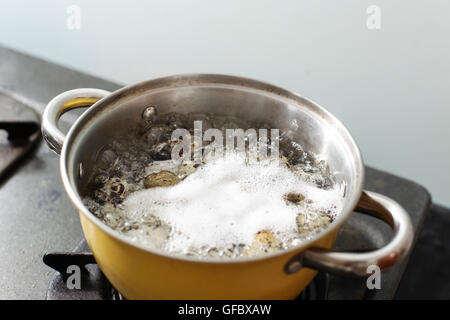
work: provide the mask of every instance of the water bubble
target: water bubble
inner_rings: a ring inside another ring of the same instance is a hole
[[[214,127],[224,132],[228,129],[241,129],[246,130],[249,126],[247,122],[243,120],[234,117],[230,117],[220,116],[222,117],[217,117],[213,119]]]
[[[146,108],[145,108],[142,114],[142,118],[144,121],[151,122],[155,122],[155,121],[157,118],[157,110],[155,106],[150,106]]]
[[[97,163],[96,161],[97,166],[103,169],[106,169],[112,166],[116,160],[117,159],[117,155],[116,154],[113,150],[107,149],[100,153],[99,157],[97,159]]]
[[[170,126],[172,129],[177,128],[186,128],[188,124],[188,117],[184,114],[173,112],[159,116],[159,122],[166,125],[166,126]]]
[[[147,142],[150,146],[163,142],[169,141],[171,137],[172,130],[169,126],[163,125],[158,125],[156,126],[152,126],[148,131],[146,135],[147,141]]]
[[[107,174],[105,173],[100,173],[94,177],[94,182],[97,184],[101,184],[101,185],[105,183],[108,179],[109,178]]]
[[[209,115],[202,113],[190,113],[188,117],[188,127],[186,128],[193,129],[194,123],[194,121],[201,121],[202,129],[202,131],[205,131],[211,128],[213,128],[213,123]]]
[[[171,159],[171,149],[170,145],[166,142],[164,142],[153,146],[151,150],[151,155],[153,159],[158,160],[167,160]]]

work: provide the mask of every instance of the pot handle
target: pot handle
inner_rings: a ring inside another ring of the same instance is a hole
[[[88,107],[94,104],[104,97],[110,94],[108,91],[99,89],[87,88],[81,88],[67,91],[60,94],[51,100],[47,105],[43,113],[42,120],[42,134],[49,147],[58,154],[60,154],[63,143],[64,143],[65,135],[58,127],[58,121],[62,114],[75,108]]]
[[[300,254],[293,257],[287,262],[284,269],[285,273],[290,274],[294,273],[303,267],[315,269],[346,276],[366,277],[372,273],[368,273],[368,267],[372,265],[376,265],[382,270],[386,269],[397,263],[407,255],[411,247],[413,238],[413,229],[408,214],[398,203],[391,199],[378,193],[367,191],[363,191],[360,199],[355,211],[371,215],[383,220],[391,226],[395,234],[392,240],[385,246],[374,251],[358,253],[330,251],[318,248],[309,248]]]

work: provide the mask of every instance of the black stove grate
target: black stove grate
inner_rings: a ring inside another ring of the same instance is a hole
[[[47,299],[52,300],[123,300],[122,295],[116,290],[112,286],[100,270],[96,263],[94,258],[85,240],[83,240],[76,248],[73,252],[59,252],[48,253],[44,255],[43,260],[45,264],[57,271],[52,278],[47,293]],[[366,288],[364,279],[357,279],[343,278],[320,271],[310,284],[301,292],[297,298],[299,300],[359,299],[369,299],[374,298]],[[69,289],[67,285],[68,277],[66,270],[70,265],[76,265],[80,267],[81,273],[81,289]]]

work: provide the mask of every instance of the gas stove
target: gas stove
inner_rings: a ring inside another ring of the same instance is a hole
[[[8,131],[10,142],[25,135],[28,145],[22,147],[15,158],[2,159],[0,169],[6,174],[0,174],[0,218],[2,222],[0,228],[0,269],[0,299],[122,299],[121,295],[111,286],[98,267],[82,235],[77,212],[66,195],[59,176],[58,157],[45,146],[39,144],[40,136],[33,130],[40,119],[31,115],[41,114],[46,103],[57,94],[66,90],[83,87],[94,87],[112,91],[118,89],[120,85],[94,77],[10,50],[0,47],[0,101],[4,104],[14,104],[30,117],[19,123],[12,121],[2,127]],[[381,290],[368,290],[363,279],[348,279],[320,272],[309,286],[297,298],[304,300],[320,299],[394,299],[401,281],[402,289],[409,258],[381,275]],[[416,242],[430,208],[431,198],[426,189],[411,181],[371,168],[367,168],[365,188],[384,194],[399,202],[410,214],[415,233]],[[340,231],[335,246],[336,250],[369,250],[383,246],[392,236],[389,227],[374,218],[355,213]],[[67,289],[63,270],[69,265],[79,265],[83,271],[81,291]],[[61,128],[66,128],[78,116],[75,112],[61,118]]]

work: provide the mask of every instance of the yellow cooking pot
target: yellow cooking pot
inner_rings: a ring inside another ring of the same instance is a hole
[[[320,270],[363,277],[368,275],[368,268],[373,265],[383,270],[400,261],[410,250],[413,233],[408,215],[400,205],[385,196],[362,190],[364,175],[364,166],[360,152],[352,136],[340,121],[316,103],[302,96],[269,84],[241,77],[205,74],[193,74],[167,77],[143,82],[123,88],[112,93],[97,89],[77,89],[62,93],[49,102],[44,112],[42,126],[43,135],[51,149],[61,155],[60,166],[63,183],[70,198],[79,211],[83,232],[101,270],[116,289],[127,299],[293,299],[302,291]],[[189,113],[211,113],[242,118],[251,123],[262,123],[289,132],[303,148],[325,159],[343,188],[344,207],[342,211],[326,230],[318,234],[312,239],[294,248],[258,257],[239,258],[235,260],[211,259],[175,256],[162,251],[151,250],[131,241],[123,235],[105,225],[86,208],[81,199],[92,173],[92,169],[101,148],[143,121],[143,112],[150,106],[154,107],[162,114],[170,112]],[[393,238],[385,247],[371,252],[359,253],[335,252],[331,250],[340,227],[350,216],[354,210],[374,215],[390,224],[395,232]],[[56,122],[65,111],[81,107],[90,107],[77,120],[66,135],[59,130]]]

